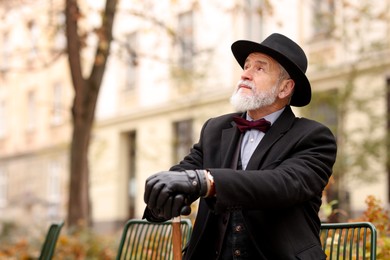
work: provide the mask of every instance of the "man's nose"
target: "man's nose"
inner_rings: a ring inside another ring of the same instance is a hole
[[[252,75],[249,69],[244,70],[246,69],[244,69],[241,74],[241,79],[244,80],[252,80]]]

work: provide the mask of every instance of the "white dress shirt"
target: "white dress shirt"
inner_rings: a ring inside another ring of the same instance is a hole
[[[245,170],[250,159],[254,151],[261,141],[265,134],[259,130],[255,129],[250,129],[252,130],[247,130],[244,134],[241,144],[241,157],[242,169]],[[273,123],[274,123],[284,110],[284,108],[281,109],[264,117],[264,119],[268,120],[271,124],[271,127]],[[250,121],[254,121],[253,120],[247,113],[246,115],[246,119]]]

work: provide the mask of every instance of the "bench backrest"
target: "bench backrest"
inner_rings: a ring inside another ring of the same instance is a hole
[[[140,259],[165,259],[172,259],[172,221],[168,221],[159,223],[154,223],[138,219],[130,219],[125,225],[118,250],[117,260]],[[181,218],[181,227],[182,249],[189,240],[192,230],[192,224],[190,220]]]
[[[328,256],[327,260],[338,259],[376,259],[377,233],[375,226],[369,222],[353,222],[349,223],[322,223],[321,228],[320,237],[323,250]]]

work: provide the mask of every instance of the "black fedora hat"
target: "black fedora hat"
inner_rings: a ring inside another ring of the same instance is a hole
[[[274,33],[267,37],[263,42],[259,43],[244,40],[240,40],[233,43],[231,47],[234,56],[242,68],[244,67],[245,61],[249,54],[255,52],[259,52],[268,55],[281,64],[286,70],[295,82],[295,89],[290,104],[293,106],[301,107],[310,103],[311,97],[311,88],[310,83],[305,74],[307,67],[307,59],[305,54],[301,47],[293,41],[287,37],[278,33]]]

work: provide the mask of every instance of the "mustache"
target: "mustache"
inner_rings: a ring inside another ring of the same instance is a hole
[[[239,89],[241,85],[244,85],[252,89],[256,88],[255,87],[254,83],[252,81],[246,80],[239,80],[236,86],[237,91]]]

